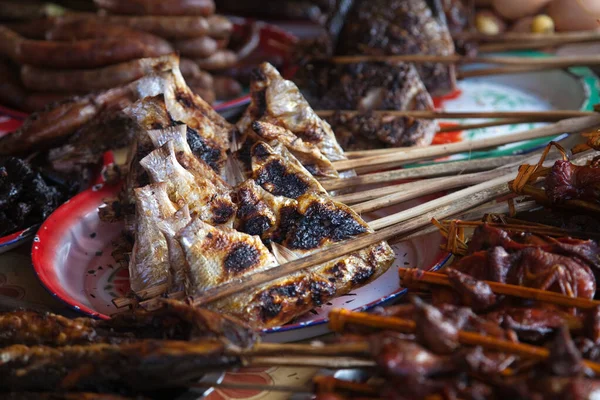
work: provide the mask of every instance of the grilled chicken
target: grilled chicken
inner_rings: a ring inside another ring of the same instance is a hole
[[[237,126],[241,134],[252,130],[252,123],[256,121],[267,122],[286,129],[305,142],[313,144],[318,147],[323,155],[331,161],[346,159],[343,151],[337,142],[329,124],[318,117],[293,82],[283,79],[277,70],[270,63],[263,63],[254,71],[250,85],[251,97],[251,102]]]

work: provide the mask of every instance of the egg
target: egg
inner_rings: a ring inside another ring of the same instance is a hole
[[[535,14],[548,4],[551,0],[493,0],[492,5],[498,14],[503,17],[510,20],[514,20]],[[576,0],[569,0],[574,1]]]
[[[498,35],[506,30],[506,24],[494,13],[490,11],[485,10],[477,12],[475,19],[475,25],[478,32],[489,35]]]
[[[598,21],[599,15],[595,17],[593,10],[599,11],[596,2],[568,0],[553,0],[549,5],[547,9],[547,14],[554,20],[555,26],[557,31],[566,31],[589,30],[600,28],[600,24]],[[592,9],[591,4],[595,4]]]

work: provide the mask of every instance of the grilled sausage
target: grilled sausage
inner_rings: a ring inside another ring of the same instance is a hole
[[[177,55],[170,55],[161,57],[139,59],[96,69],[68,69],[64,70],[40,68],[26,65],[21,68],[21,79],[25,87],[31,90],[65,92],[80,91],[87,92],[120,86],[133,81],[153,72],[158,72],[170,69],[177,65]]]
[[[215,5],[213,0],[172,0],[168,1],[160,0],[94,0],[97,6],[108,11],[113,14],[144,15],[169,16],[183,16],[187,15],[208,16],[213,14],[215,10]]]
[[[217,70],[229,68],[234,66],[238,62],[237,55],[233,51],[227,50],[219,50],[213,54],[209,57],[202,59],[196,59],[196,62],[200,68],[205,69],[209,71],[213,70]]]
[[[216,97],[219,100],[228,100],[237,97],[241,94],[243,89],[239,82],[234,79],[230,77],[221,76],[217,76],[212,80],[214,81],[213,86]]]
[[[213,38],[205,36],[194,38],[177,40],[173,41],[173,47],[185,57],[198,58],[203,58],[208,57],[215,53],[218,48],[218,42]]]
[[[144,57],[158,56],[163,54],[137,40],[126,40],[114,38],[102,39],[90,39],[71,42],[57,42],[26,39],[5,27],[0,26],[0,53],[6,56],[17,63],[43,67],[60,68],[94,68]]]
[[[127,26],[131,28],[144,31],[166,38],[170,39],[191,38],[201,36],[209,36],[215,38],[221,38],[228,37],[231,33],[233,29],[233,24],[225,17],[214,15],[207,18],[182,16],[178,17],[170,16],[131,16],[110,15],[101,17],[101,21],[112,24]]]
[[[85,19],[86,20],[68,20],[54,24],[47,32],[45,38],[49,40],[64,41],[72,41],[90,39],[117,38],[138,41],[148,46],[152,51],[158,55],[168,54],[173,52],[174,50],[170,43],[158,36],[145,32],[133,29],[125,26],[111,25]]]

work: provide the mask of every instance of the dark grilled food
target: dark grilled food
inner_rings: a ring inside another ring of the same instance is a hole
[[[456,51],[448,28],[441,3],[437,0],[357,0],[350,11],[339,39],[336,53],[340,55],[361,55],[365,54],[386,55],[420,54],[435,55],[452,55]],[[456,80],[454,66],[431,63],[419,63],[417,69],[426,87],[432,95],[442,95],[455,89]]]
[[[40,223],[46,218],[63,202],[67,200],[69,196],[75,194],[78,188],[78,183],[68,178],[55,176],[64,180],[53,180],[51,176],[42,174],[43,170],[39,170],[25,161],[15,157],[0,156],[0,237]]]
[[[406,111],[421,110],[426,111],[434,109],[433,101],[422,82],[413,64],[364,63],[336,65],[325,62],[314,62],[302,70],[297,78],[299,83],[309,95],[312,103],[316,108],[330,110],[360,110],[358,114],[351,115],[340,113],[327,118],[339,142],[345,150],[384,147],[399,147],[430,144],[438,127],[436,120],[423,120],[403,117],[377,116],[370,110],[397,110]]]

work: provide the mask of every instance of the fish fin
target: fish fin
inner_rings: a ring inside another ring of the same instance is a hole
[[[271,244],[272,249],[272,253],[279,264],[284,264],[295,260],[301,257],[293,251],[277,243],[273,242]]]

